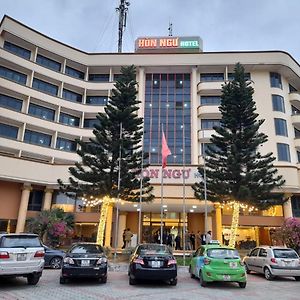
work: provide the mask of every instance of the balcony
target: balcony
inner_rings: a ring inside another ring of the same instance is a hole
[[[294,114],[291,116],[292,122],[293,125],[297,125],[300,126],[300,114]]]
[[[295,138],[294,140],[294,144],[297,149],[300,150],[300,138]]]
[[[207,82],[199,82],[197,85],[197,92],[198,94],[213,95],[220,94],[222,86],[225,83],[222,81],[211,81]]]
[[[289,94],[289,100],[291,103],[293,105],[297,107],[299,107],[300,105],[300,94],[296,92],[293,92]]]
[[[197,110],[198,116],[199,117],[204,118],[208,118],[212,119],[212,118],[216,119],[220,119],[221,118],[221,114],[217,105],[200,105]]]
[[[215,133],[215,131],[211,129],[212,130],[198,130],[198,138],[199,142],[204,143],[209,143],[211,138],[211,135]]]

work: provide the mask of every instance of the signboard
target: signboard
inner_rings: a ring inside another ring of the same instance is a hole
[[[152,52],[169,53],[167,52],[174,53],[187,53],[202,52],[202,39],[199,37],[177,37],[169,36],[167,37],[142,37],[137,39],[135,43],[135,52],[152,53]]]

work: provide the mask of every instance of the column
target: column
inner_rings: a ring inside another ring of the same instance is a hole
[[[42,210],[50,210],[51,208],[52,197],[53,193],[53,189],[49,188],[46,188],[44,192],[45,192],[44,194],[44,198]]]
[[[259,246],[260,245],[259,232],[259,227],[257,226],[254,227],[255,233],[256,246]]]
[[[283,204],[283,208],[284,216],[285,219],[293,217],[292,207],[291,202],[291,198],[289,197],[287,201]]]
[[[207,229],[208,231],[212,231],[213,233],[213,223],[212,216],[213,215],[209,214],[207,216]]]
[[[21,198],[19,209],[18,216],[17,220],[16,233],[19,233],[24,231],[27,213],[29,199],[31,188],[31,186],[29,185],[24,185],[22,189],[22,193]]]
[[[219,242],[222,243],[222,217],[221,208],[219,204],[215,204],[215,215],[216,231],[215,235],[214,235]]]
[[[121,212],[119,216],[118,231],[118,237],[117,244],[117,248],[121,248],[123,245],[123,232],[126,228],[126,223],[127,213],[125,212]]]
[[[111,239],[112,223],[113,209],[113,205],[109,205],[107,215],[107,217],[105,229],[105,246],[107,247],[111,247]]]

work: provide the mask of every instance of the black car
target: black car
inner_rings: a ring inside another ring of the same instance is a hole
[[[104,250],[101,246],[94,243],[76,243],[68,250],[65,257],[63,261],[62,269],[60,279],[60,283],[63,284],[68,280],[72,278],[94,278],[98,279],[103,283],[107,283],[107,258],[104,253]]]
[[[132,285],[136,284],[137,280],[143,279],[146,280],[162,280],[166,281],[171,285],[177,285],[177,264],[176,260],[171,251],[166,245],[154,244],[139,244],[135,249],[130,259],[128,274],[129,276],[129,284]]]
[[[49,267],[55,269],[60,269],[62,265],[62,262],[65,256],[65,252],[60,250],[49,248],[48,246],[44,245],[43,246],[45,250],[45,258],[44,256],[45,263],[45,267]]]

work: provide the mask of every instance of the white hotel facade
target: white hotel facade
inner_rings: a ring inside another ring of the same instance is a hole
[[[219,122],[221,115],[218,108],[222,84],[231,78],[234,66],[238,61],[244,66],[255,89],[254,98],[260,118],[266,120],[260,129],[270,138],[261,148],[261,153],[273,152],[276,158],[275,165],[286,181],[283,191],[291,198],[284,206],[273,207],[267,211],[241,212],[238,239],[239,247],[246,247],[253,241],[258,244],[272,244],[270,231],[281,225],[284,219],[291,216],[300,217],[300,181],[299,177],[300,139],[300,66],[290,54],[281,51],[231,52],[202,52],[201,40],[196,37],[141,38],[137,41],[135,53],[87,53],[64,44],[40,33],[5,15],[0,24],[0,231],[21,232],[25,230],[26,219],[36,215],[40,210],[61,207],[66,211],[75,212],[76,234],[92,241],[96,231],[99,215],[99,207],[82,209],[80,201],[69,199],[58,192],[57,179],[67,180],[69,168],[77,159],[75,139],[88,140],[92,135],[92,128],[98,112],[103,111],[121,67],[134,64],[137,68],[138,96],[141,101],[140,113],[145,119],[145,148],[150,154],[150,167],[148,173],[154,186],[155,201],[142,207],[143,239],[149,241],[160,225],[160,157],[159,152],[160,130],[159,125],[162,121],[166,123],[166,134],[171,152],[166,173],[164,193],[164,226],[174,233],[181,229],[185,221],[190,232],[204,232],[204,202],[195,199],[191,186],[198,178],[196,166],[203,163],[203,153],[213,131],[212,127]],[[208,204],[208,226],[215,238],[227,240],[232,208]],[[122,202],[120,206],[119,236],[127,226],[136,234],[138,230],[138,216],[136,204]],[[182,220],[182,197],[183,193],[182,164],[183,131],[182,123],[185,129],[185,171],[187,219]],[[111,207],[109,213],[109,221],[106,227],[106,245],[114,241],[115,208]],[[123,242],[120,235],[117,243]]]

